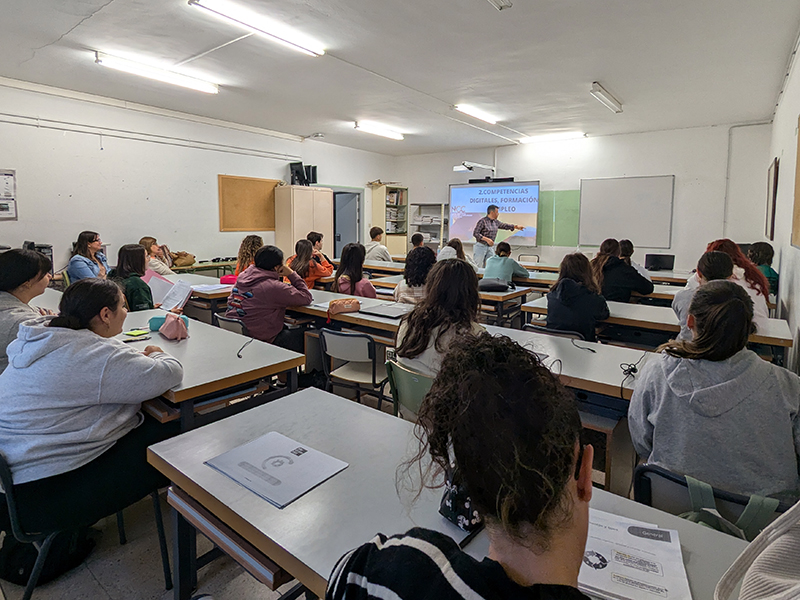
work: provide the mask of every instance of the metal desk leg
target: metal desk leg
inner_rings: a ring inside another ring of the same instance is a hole
[[[188,431],[194,428],[195,424],[195,420],[194,401],[190,400],[179,403],[180,411],[181,431],[184,432]]]
[[[213,315],[217,313],[218,304],[218,300],[215,298],[211,298],[210,301],[210,307],[212,315],[212,323],[213,321]]]
[[[298,390],[298,369],[295,367],[287,372],[287,386],[291,394]]]
[[[172,509],[174,524],[174,545],[173,550],[174,572],[174,581],[173,596],[174,600],[189,600],[193,591],[196,587],[197,583],[196,554],[196,532],[193,526],[176,510]]]

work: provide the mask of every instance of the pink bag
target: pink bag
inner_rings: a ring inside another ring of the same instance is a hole
[[[189,336],[186,325],[179,315],[172,313],[167,313],[165,319],[164,324],[160,327],[159,332],[168,339],[173,340],[178,340],[187,339]]]
[[[237,278],[237,276],[233,275],[225,275],[220,278],[220,284],[227,284],[232,285],[236,284]]]

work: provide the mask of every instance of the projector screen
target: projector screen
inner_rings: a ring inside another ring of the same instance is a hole
[[[498,221],[526,227],[520,231],[499,230],[495,242],[506,240],[512,244],[536,247],[538,218],[539,182],[533,181],[512,183],[460,184],[450,184],[450,207],[449,238],[459,238],[463,242],[474,242],[473,231],[479,219],[486,216],[488,206],[493,204],[499,207]]]

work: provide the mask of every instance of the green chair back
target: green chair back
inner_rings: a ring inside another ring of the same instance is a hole
[[[398,416],[400,404],[417,415],[422,401],[432,386],[433,379],[403,367],[394,360],[389,360],[385,363],[394,405],[394,415]]]

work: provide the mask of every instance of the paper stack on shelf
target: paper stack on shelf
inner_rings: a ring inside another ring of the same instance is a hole
[[[629,519],[601,511],[590,509],[590,522],[585,552],[578,579],[579,589],[593,598],[616,600],[639,600],[643,598],[667,598],[675,600],[692,600],[677,531],[661,529],[654,525]]]

